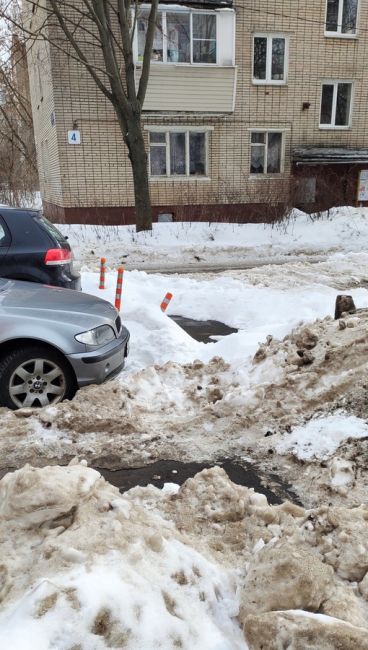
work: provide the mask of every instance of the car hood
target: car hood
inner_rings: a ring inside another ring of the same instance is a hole
[[[91,295],[77,291],[28,282],[0,279],[0,311],[16,313],[20,315],[44,317],[53,320],[64,320],[86,324],[100,320],[104,322],[115,321],[117,313],[114,307],[106,301]]]

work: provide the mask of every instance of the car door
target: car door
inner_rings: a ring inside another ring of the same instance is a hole
[[[11,242],[11,238],[9,230],[3,219],[0,214],[0,277],[6,274],[6,258],[9,248]]]

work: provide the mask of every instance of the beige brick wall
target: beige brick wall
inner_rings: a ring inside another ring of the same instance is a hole
[[[26,43],[30,85],[30,89],[32,109],[39,175],[41,193],[43,200],[61,205],[63,201],[63,195],[57,130],[52,122],[52,116],[56,114],[52,67],[52,58],[49,44],[44,39],[34,38],[28,38]],[[24,17],[26,28],[33,31],[35,36],[44,24],[45,20],[45,1],[40,1],[38,12],[32,12],[33,4],[24,2]]]
[[[146,113],[144,119],[145,124],[214,126],[210,135],[209,156],[210,180],[151,180],[151,193],[153,205],[259,202],[266,196],[275,197],[281,192],[290,174],[291,149],[299,145],[368,146],[367,100],[368,94],[368,4],[361,0],[358,35],[355,39],[329,38],[324,35],[325,0],[239,0],[235,3],[236,15],[236,60],[238,75],[235,113],[226,115],[176,113],[160,115]],[[126,150],[112,108],[83,67],[54,49],[44,69],[47,89],[41,103],[34,60],[30,57],[32,98],[43,195],[46,201],[67,207],[132,206],[134,202],[131,172]],[[255,32],[280,33],[289,36],[289,56],[288,83],[284,86],[256,86],[252,84],[252,39]],[[285,166],[283,174],[269,178],[249,178],[251,128],[279,128],[285,130]],[[346,130],[320,130],[319,125],[321,82],[328,79],[354,80],[352,127]],[[82,143],[79,147],[67,144],[67,131],[76,125],[81,132]],[[49,167],[46,171],[40,143],[46,140],[48,144]],[[88,49],[92,61],[99,62],[100,51]],[[50,113],[55,110],[56,126],[51,128]],[[301,110],[304,102],[311,104],[309,109]]]

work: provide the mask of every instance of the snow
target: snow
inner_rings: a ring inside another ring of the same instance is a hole
[[[366,446],[368,419],[366,386],[368,313],[367,270],[368,210],[345,208],[313,220],[296,210],[285,226],[221,224],[155,224],[152,234],[135,234],[131,227],[60,226],[70,239],[82,271],[82,290],[114,302],[117,266],[124,260],[122,319],[131,332],[131,350],[125,371],[113,382],[80,390],[73,401],[38,411],[0,412],[0,453],[5,468],[27,463],[55,466],[34,469],[28,465],[0,480],[0,646],[14,650],[105,650],[109,648],[183,650],[253,650],[257,643],[304,647],[297,630],[334,647],[334,639],[349,633],[351,648],[367,633],[368,607],[365,599],[367,570],[367,491]],[[265,496],[231,483],[221,469],[205,470],[179,488],[174,474],[163,490],[137,487],[122,495],[84,462],[62,467],[73,457],[85,458],[96,467],[139,467],[164,458],[193,461],[234,458],[255,463],[266,480],[276,472],[310,510],[288,503],[271,507]],[[220,320],[239,332],[206,344],[196,342],[170,318],[170,313],[201,320]],[[332,319],[336,295],[349,292],[360,311],[338,323]],[[196,272],[199,267],[234,266],[236,271],[182,275],[145,272],[152,267],[175,270],[181,264]],[[98,290],[98,257],[106,254],[109,266],[105,291]],[[168,290],[174,294],[167,312],[163,314],[159,305]],[[253,261],[267,265],[241,271]]]
[[[0,193],[0,201],[4,200],[8,202],[4,203],[0,203],[0,207],[16,207],[24,209],[38,210],[42,210],[42,200],[40,191],[30,192],[26,192],[13,194],[13,191],[3,190]]]
[[[96,270],[100,256],[106,257],[108,266],[115,268],[122,263],[128,269],[162,269],[175,271],[183,267],[195,270],[208,267],[229,268],[246,268],[250,265],[284,262],[308,257],[316,261],[328,253],[339,252],[365,252],[368,233],[368,209],[358,208],[335,208],[324,214],[312,217],[295,209],[286,221],[278,225],[217,223],[205,222],[155,223],[151,232],[136,233],[134,226],[111,226],[58,224],[59,228],[69,239],[77,258],[81,260],[86,269]]]
[[[221,468],[205,470],[185,483],[175,494],[151,487],[134,489],[124,495],[104,481],[96,471],[74,461],[69,467],[24,468],[8,475],[0,482],[0,498],[5,504],[5,513],[0,519],[1,577],[0,646],[14,650],[71,650],[104,650],[108,648],[181,650],[252,650],[252,630],[258,615],[263,615],[263,631],[272,630],[272,612],[287,617],[309,617],[311,625],[325,623],[338,635],[345,624],[357,635],[367,635],[367,606],[356,585],[361,582],[363,591],[367,560],[365,547],[368,528],[365,508],[328,508],[306,511],[289,503],[271,507],[263,495],[232,483]],[[326,529],[331,542],[326,543]]]
[[[135,371],[154,364],[163,364],[168,361],[187,363],[198,359],[207,362],[214,356],[220,356],[232,363],[242,363],[257,350],[259,343],[269,335],[282,338],[301,322],[309,322],[333,313],[335,301],[339,291],[322,285],[300,287],[287,290],[253,285],[247,282],[228,277],[219,277],[209,280],[195,279],[177,276],[152,275],[137,271],[125,271],[122,304],[122,318],[131,333],[131,347],[127,370]],[[240,330],[237,334],[233,334],[209,345],[195,341],[168,317],[171,313],[199,320],[217,320]],[[114,302],[117,273],[106,274],[106,287],[104,291],[98,289],[98,273],[85,272],[82,276],[82,286],[84,291]],[[358,308],[368,304],[368,293],[366,289],[357,288],[350,291]],[[161,312],[160,303],[168,290],[174,295],[165,315]]]
[[[336,414],[326,417],[312,419],[303,426],[297,427],[277,445],[277,450],[279,454],[292,453],[300,459],[305,460],[319,459],[322,460],[331,457],[335,452],[343,441],[349,438],[361,438],[368,437],[368,426],[367,422],[357,417],[344,414]]]
[[[81,465],[75,464],[66,468],[46,468],[37,471],[27,467],[4,478],[0,485],[0,494],[6,505],[2,521],[14,539],[19,539],[15,549],[5,539],[6,559],[6,586],[10,593],[9,605],[0,613],[0,645],[15,650],[48,650],[52,648],[68,650],[72,647],[80,647],[84,650],[101,650],[111,647],[147,650],[157,647],[168,650],[177,647],[189,650],[212,648],[219,650],[248,650],[236,619],[239,609],[234,570],[225,568],[194,548],[157,512],[150,512],[128,499],[106,484],[98,473]],[[20,540],[31,540],[37,549],[37,558],[33,565],[27,544],[18,545]],[[17,566],[27,567],[30,575],[16,578]],[[71,509],[76,509],[77,525],[66,522]],[[101,525],[99,531],[93,528],[98,519]],[[52,501],[51,509],[44,506]]]
[[[149,650],[154,646],[169,650],[175,646],[175,640],[180,638],[182,648],[194,649],[213,648],[220,650],[246,650],[247,646],[232,618],[237,613],[235,593],[227,592],[227,575],[206,561],[197,553],[179,543],[167,542],[163,548],[164,559],[153,562],[144,561],[139,557],[143,549],[136,548],[135,553],[139,562],[138,569],[133,557],[130,564],[124,556],[113,552],[96,561],[89,570],[83,565],[65,572],[62,577],[51,582],[41,581],[3,620],[4,627],[0,634],[1,646],[17,650],[45,650],[56,647],[60,650],[69,650],[71,639],[75,645],[81,642],[83,648],[96,650],[111,647],[109,640],[97,633],[95,621],[100,612],[108,611],[119,630],[111,640],[115,647]],[[194,563],[203,574],[197,589],[202,589],[207,596],[205,604],[201,602],[197,590],[187,589],[187,593],[179,586],[173,587],[168,571],[189,573]],[[52,611],[42,618],[35,615],[38,603],[57,591],[61,596]],[[166,588],[170,591],[178,612],[174,616],[168,610],[161,591]],[[80,604],[78,611],[74,611],[64,594],[68,589],[73,591]],[[218,606],[215,594],[216,585],[222,585],[224,602]],[[198,606],[193,609],[193,601],[197,596]],[[66,562],[70,563],[70,557],[65,557]]]
[[[269,335],[281,338],[299,324],[333,314],[336,295],[345,289],[345,282],[351,283],[364,276],[368,262],[365,243],[368,236],[368,209],[341,208],[333,210],[316,221],[296,210],[285,225],[274,227],[261,224],[195,223],[166,223],[154,224],[152,233],[136,233],[131,226],[103,226],[63,225],[59,226],[68,237],[83,271],[82,280],[83,290],[114,302],[117,266],[123,263],[125,269],[137,267],[142,269],[160,265],[165,269],[193,263],[193,252],[198,254],[206,264],[231,265],[234,260],[244,265],[253,260],[263,264],[277,261],[282,254],[287,261],[292,255],[330,253],[326,262],[312,263],[297,260],[280,266],[268,266],[230,275],[184,277],[176,275],[149,274],[135,270],[125,270],[123,290],[122,317],[133,335],[128,370],[135,371],[153,364],[162,364],[168,361],[187,363],[197,358],[206,361],[217,355],[234,364],[242,362],[256,351],[259,343]],[[239,329],[238,333],[206,345],[194,341],[166,317],[172,313],[200,320],[214,319]],[[106,291],[98,291],[98,264],[100,255],[107,256]],[[349,290],[359,308],[368,304],[367,290],[360,288]],[[165,315],[159,309],[162,299],[169,290],[174,296]]]
[[[351,293],[358,308],[368,307],[368,295],[365,282],[368,257],[367,252],[339,253],[328,254],[326,261],[315,263],[301,261],[217,274],[167,275],[134,270],[125,272],[122,303],[122,320],[131,332],[131,346],[126,368],[113,383],[81,390],[72,403],[66,402],[52,409],[14,414],[0,413],[0,422],[8,434],[0,439],[0,453],[5,467],[16,467],[35,457],[38,462],[62,461],[77,454],[98,465],[99,459],[124,459],[124,465],[139,466],[165,458],[193,461],[230,457],[272,459],[269,453],[283,454],[279,471],[294,472],[288,458],[303,453],[316,461],[323,452],[333,455],[345,439],[360,440],[360,435],[335,436],[325,452],[319,435],[298,445],[292,431],[318,415],[327,416],[339,409],[341,418],[355,415],[363,420],[366,416],[361,378],[366,371],[366,352],[362,344],[368,324],[366,311],[348,318],[344,331],[333,319],[335,300],[339,293]],[[207,344],[197,342],[170,319],[170,313],[200,319],[215,319],[237,328],[239,332]],[[82,277],[83,290],[114,302],[116,270],[107,273],[105,290],[98,290],[98,272],[84,271]],[[308,327],[316,338],[316,347],[307,353],[316,358],[301,368],[297,351]],[[315,489],[304,496],[304,485],[297,487],[310,504],[316,504],[322,489],[321,481],[315,481]],[[355,483],[349,495],[350,503],[359,503],[365,482]],[[359,413],[352,413],[352,407],[342,402],[350,391],[355,391],[354,401],[362,405]],[[160,304],[167,290],[174,294],[166,314],[161,312]],[[330,230],[331,240],[335,231],[334,222],[327,220]],[[319,233],[321,221],[309,222]],[[331,350],[331,360],[326,362],[327,350]],[[332,484],[330,474],[325,480]]]

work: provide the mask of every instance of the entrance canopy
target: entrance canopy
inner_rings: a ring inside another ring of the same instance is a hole
[[[160,0],[160,5],[166,5],[166,4],[175,6],[176,5],[182,5],[190,7],[192,6],[197,7],[205,6],[215,8],[222,8],[220,7],[228,8],[232,8],[233,4],[233,0]]]
[[[292,160],[297,166],[302,165],[314,165],[351,164],[363,164],[368,163],[368,148],[325,147],[306,146],[294,148],[292,154]]]

